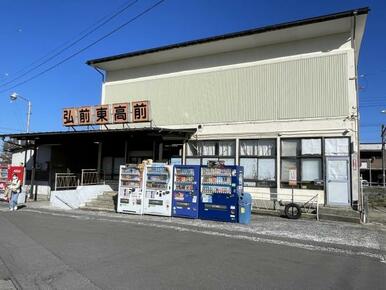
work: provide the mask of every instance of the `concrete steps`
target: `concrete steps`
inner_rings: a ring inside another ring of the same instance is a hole
[[[329,207],[325,206],[327,207],[320,207],[319,210],[319,216],[320,220],[326,220],[339,221],[356,223],[360,223],[360,214],[358,211],[354,211],[352,208],[346,207]]]
[[[101,195],[99,196],[95,199],[88,202],[83,206],[79,209],[85,210],[100,211],[115,212],[116,210],[116,200],[117,192],[113,191],[108,191],[110,192],[105,192]]]

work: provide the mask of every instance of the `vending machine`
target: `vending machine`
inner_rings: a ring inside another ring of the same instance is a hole
[[[174,167],[172,207],[172,216],[179,217],[194,218],[198,218],[198,212],[199,196],[200,170],[200,166],[191,165],[175,165]]]
[[[122,213],[143,214],[143,171],[139,165],[131,164],[129,165],[120,165],[119,185],[117,203],[117,212]]]
[[[199,218],[201,219],[231,222],[238,222],[238,196],[243,192],[243,167],[237,166],[223,166],[209,166],[201,167],[201,183],[200,187],[201,201],[199,205]]]
[[[145,191],[144,200],[144,206],[143,213],[146,214],[167,216],[171,216],[172,208],[172,172],[173,166],[160,163],[153,163],[145,166],[144,177],[144,193]]]
[[[4,192],[7,186],[8,180],[8,164],[0,164],[0,194]]]

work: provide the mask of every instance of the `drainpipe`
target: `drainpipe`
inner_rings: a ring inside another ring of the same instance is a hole
[[[100,70],[96,67],[92,67],[101,75],[102,81],[102,83],[105,83],[105,74]]]
[[[363,200],[361,195],[363,195],[362,194],[360,190],[361,186],[361,182],[359,176],[360,151],[360,129],[359,124],[360,120],[359,109],[358,78],[358,71],[357,64],[355,58],[356,49],[355,42],[356,29],[357,15],[357,11],[353,11],[352,32],[352,47],[354,51],[355,74],[355,80],[356,102],[356,121],[355,125],[357,130],[356,134],[357,140],[357,156],[356,161],[358,173],[357,175],[358,179],[358,202]],[[363,204],[361,201],[360,210],[363,211]]]

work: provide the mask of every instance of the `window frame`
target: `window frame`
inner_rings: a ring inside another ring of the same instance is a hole
[[[281,138],[280,141],[280,188],[292,188],[307,189],[324,190],[325,188],[324,180],[325,172],[325,168],[324,139],[326,139],[322,137],[313,136],[311,137],[299,137]],[[312,181],[302,181],[302,159],[315,160],[320,160],[321,168],[320,172],[321,176],[319,185]],[[282,181],[282,160],[296,160],[297,178],[297,186],[290,186],[288,181]],[[313,154],[306,154],[302,155],[302,140],[309,140],[311,139],[319,139],[321,143],[321,150],[319,155]],[[296,152],[296,156],[283,156],[283,149],[282,142],[287,140],[296,140],[298,144]]]
[[[186,153],[185,158],[184,165],[186,165],[188,159],[199,159],[200,161],[200,165],[204,166],[208,164],[203,164],[203,159],[212,159],[218,161],[220,161],[226,159],[231,159],[233,160],[233,164],[236,165],[236,140],[234,139],[217,139],[215,140],[209,139],[205,140],[190,140],[186,143],[186,147],[190,146],[189,143],[197,142],[196,143],[196,155],[187,155]],[[202,142],[215,142],[215,155],[199,155],[198,144],[198,143]],[[229,156],[225,156],[219,155],[219,143],[222,142],[232,142],[234,147],[234,150],[233,155]]]
[[[252,179],[244,177],[244,183],[254,183],[254,186],[249,185],[245,185],[243,186],[253,187],[272,188],[276,188],[277,186],[277,139],[275,138],[263,138],[253,139],[247,138],[249,139],[239,139],[238,154],[239,152],[238,164],[241,164],[241,159],[256,159],[256,174],[257,178],[256,179]],[[255,155],[242,155],[241,152],[241,142],[246,141],[256,141],[258,147],[260,139],[261,140],[268,141],[272,141],[274,145],[274,151],[272,155],[270,156],[259,156],[257,151]],[[258,164],[260,159],[273,159],[274,161],[274,168],[275,178],[273,181],[269,181],[259,180],[258,177],[259,173],[258,172]]]

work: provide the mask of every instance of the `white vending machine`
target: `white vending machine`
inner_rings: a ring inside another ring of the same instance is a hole
[[[117,212],[122,213],[143,214],[143,171],[139,165],[130,164],[128,165],[121,165],[120,167],[119,186],[117,204]]]
[[[167,216],[171,216],[172,208],[172,174],[173,166],[160,163],[153,163],[145,166],[144,177],[145,192],[144,201],[144,206],[143,213],[146,214]]]

